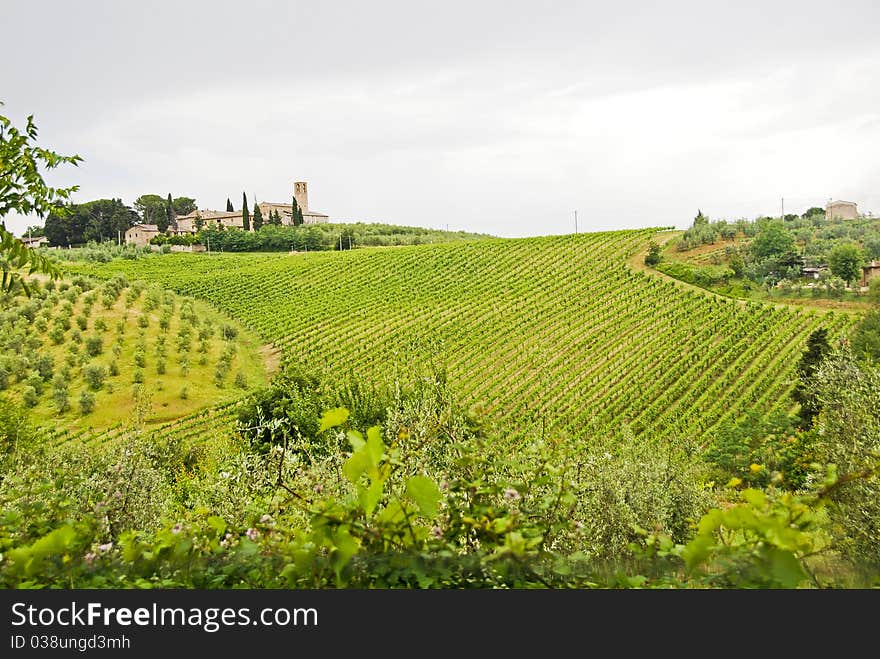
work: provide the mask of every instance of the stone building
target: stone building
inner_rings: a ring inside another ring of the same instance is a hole
[[[143,246],[148,245],[150,240],[159,234],[158,226],[154,224],[138,224],[128,229],[125,233],[125,240],[126,244],[133,244],[137,246]]]
[[[863,275],[861,285],[866,287],[872,279],[880,277],[880,261],[871,261],[869,264],[862,266]]]
[[[243,220],[241,212],[231,212],[207,210],[197,210],[185,216],[180,216],[176,218],[177,229],[169,227],[168,234],[190,234],[194,235],[202,228],[206,228],[210,227],[219,228],[243,227]],[[201,226],[199,226],[199,219],[201,219]]]
[[[837,200],[835,201],[829,201],[826,205],[825,211],[827,220],[836,219],[858,219],[857,207],[856,203],[847,201]]]
[[[201,218],[202,228],[211,226],[229,228],[234,227],[243,228],[243,220],[241,211],[233,212],[206,210],[197,210],[187,215],[176,218],[177,228],[169,227],[169,233],[196,234],[199,229],[197,228],[198,218]],[[303,223],[308,224],[329,223],[329,216],[308,208],[307,182],[294,182],[294,197],[303,214]],[[268,224],[271,213],[277,211],[280,215],[282,224],[288,226],[292,224],[292,203],[259,202],[257,205],[260,209],[264,224]],[[251,230],[253,230],[253,217],[251,213]]]
[[[294,183],[294,197],[303,215],[303,224],[307,225],[314,224],[325,223],[329,222],[329,216],[325,214],[310,209],[308,203],[308,193],[307,182],[300,181]],[[274,211],[278,211],[284,225],[291,225],[292,204],[266,202],[258,203],[264,220],[267,223],[270,212]]]

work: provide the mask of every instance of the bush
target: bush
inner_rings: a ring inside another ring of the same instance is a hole
[[[85,416],[91,413],[95,407],[95,395],[86,390],[83,390],[79,398],[79,406],[81,415]]]
[[[222,328],[221,332],[223,340],[229,341],[233,341],[237,336],[237,329],[231,325],[225,324]]]
[[[102,387],[107,376],[107,371],[104,366],[96,365],[88,365],[83,370],[83,375],[86,382],[91,389],[96,390],[100,390]]]
[[[27,386],[23,389],[22,396],[22,400],[23,404],[27,407],[33,407],[37,405],[39,401],[39,395],[36,389],[32,386]]]
[[[85,350],[87,355],[94,357],[102,353],[103,347],[102,337],[99,335],[88,336],[85,342]]]
[[[53,400],[58,414],[64,414],[70,407],[68,395],[68,390],[66,385],[63,387],[55,387],[53,390]]]

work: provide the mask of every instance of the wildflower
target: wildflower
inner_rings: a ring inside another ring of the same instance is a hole
[[[233,538],[232,532],[231,534],[227,532],[224,537],[225,538],[219,542],[220,546],[224,547],[228,546],[228,545]]]
[[[113,546],[113,542],[111,541],[112,542],[105,543],[98,546],[98,550],[101,552],[105,552],[110,550]]]
[[[252,541],[256,541],[259,536],[259,531],[254,528],[249,528],[245,534],[248,539]]]
[[[172,527],[171,531],[173,534],[177,534],[181,532],[183,530],[183,526],[181,523],[177,523]]]
[[[260,522],[264,524],[268,524],[272,522],[272,517],[268,514],[263,514],[260,519]]]
[[[90,564],[96,559],[97,555],[93,552],[88,552],[83,557],[86,563]]]
[[[448,481],[444,480],[440,483],[440,486],[439,486],[442,491],[448,490],[449,489],[449,485]]]
[[[320,494],[323,490],[323,485],[319,484],[318,484],[314,486],[314,492]]]
[[[443,534],[442,529],[438,526],[434,526],[431,530],[431,534],[435,539],[439,539],[442,538]]]
[[[504,498],[510,501],[518,501],[521,497],[520,493],[514,488],[506,488],[504,491]]]

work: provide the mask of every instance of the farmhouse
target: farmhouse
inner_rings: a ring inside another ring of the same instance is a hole
[[[125,240],[126,244],[133,244],[137,246],[143,246],[148,245],[150,240],[159,234],[158,226],[154,224],[138,224],[128,229],[125,234]]]
[[[828,202],[825,209],[826,215],[826,220],[837,219],[858,219],[857,207],[856,203],[847,201],[837,200]]]
[[[869,286],[869,281],[880,276],[880,262],[876,261],[871,261],[870,263],[862,267],[863,275],[861,285],[864,286]]]
[[[26,246],[31,248],[35,248],[40,247],[44,245],[48,245],[49,241],[45,236],[31,237],[26,236],[21,238],[22,243]]]

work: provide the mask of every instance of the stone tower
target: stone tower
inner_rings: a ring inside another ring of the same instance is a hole
[[[307,182],[294,182],[294,196],[301,211],[304,213],[309,210],[308,201]]]

